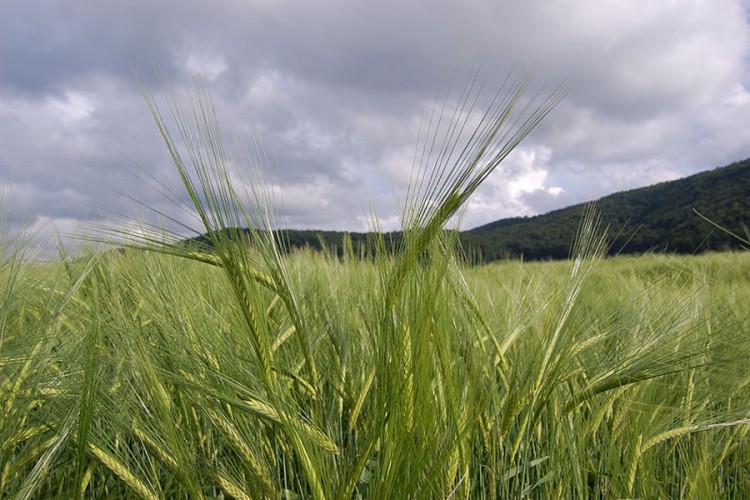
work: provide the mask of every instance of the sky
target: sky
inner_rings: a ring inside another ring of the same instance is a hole
[[[566,83],[570,92],[495,171],[469,201],[459,223],[465,229],[507,217],[535,215],[616,192],[679,178],[750,157],[750,0],[380,0],[233,0],[3,0],[0,16],[0,191],[4,238],[12,237],[22,227],[31,232],[41,253],[54,254],[56,245],[75,249],[75,235],[95,228],[151,219],[156,209],[201,230],[188,208],[178,206],[165,194],[168,189],[184,200],[184,192],[143,97],[143,88],[158,100],[190,88],[196,76],[209,87],[226,144],[263,143],[265,180],[274,194],[274,210],[285,227],[358,231],[370,229],[374,212],[385,229],[398,229],[399,203],[408,184],[424,115],[452,88],[458,88],[481,65],[490,89],[498,87],[517,60],[534,64],[538,86]]]

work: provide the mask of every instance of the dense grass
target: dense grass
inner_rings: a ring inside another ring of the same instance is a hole
[[[445,120],[447,104],[429,121],[425,144],[417,148],[415,181],[402,214],[406,230],[396,255],[381,250],[370,259],[303,252],[282,256],[273,234],[267,194],[255,183],[244,194],[234,178],[206,95],[185,108],[170,100],[182,146],[174,140],[154,101],[148,101],[202,226],[212,240],[213,254],[199,253],[158,233],[122,229],[134,248],[44,265],[24,260],[18,244],[6,247],[0,271],[0,495],[20,498],[133,497],[156,498],[498,498],[745,497],[750,495],[750,394],[750,264],[745,253],[686,258],[655,256],[601,260],[605,248],[592,211],[586,211],[570,261],[528,264],[512,262],[467,268],[457,260],[455,233],[442,231],[477,187],[562,96],[557,90],[537,106],[522,99],[530,76],[513,73],[462,143],[475,101],[475,79],[465,87],[452,120]],[[230,230],[242,226],[255,229],[246,233]]]
[[[6,262],[1,355],[3,416],[0,430],[2,496],[64,497],[209,496],[442,497],[508,497],[526,493],[534,497],[745,497],[750,493],[749,404],[750,261],[744,253],[694,257],[657,256],[540,264],[505,263],[464,269],[439,245],[414,271],[386,315],[389,262],[340,261],[311,253],[297,253],[285,261],[290,288],[295,291],[301,326],[296,326],[278,295],[258,284],[246,298],[254,312],[253,331],[229,280],[219,267],[140,252],[113,253],[60,265],[23,264],[13,280]],[[314,367],[309,367],[296,330],[303,327]],[[256,339],[265,339],[265,363]]]

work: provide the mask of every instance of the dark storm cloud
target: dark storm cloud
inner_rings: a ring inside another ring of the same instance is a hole
[[[15,1],[5,4],[0,22],[3,42],[0,54],[5,72],[0,86],[25,94],[58,93],[70,85],[78,84],[96,75],[106,75],[131,80],[133,62],[153,60],[169,65],[170,41],[180,34],[171,30],[173,23],[160,23],[162,12],[157,11],[155,2],[111,2],[81,1],[61,2],[50,0],[29,2]]]

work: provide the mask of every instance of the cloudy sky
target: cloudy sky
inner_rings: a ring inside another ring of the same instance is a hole
[[[160,97],[167,81],[173,90],[189,86],[195,73],[208,82],[226,140],[259,138],[264,145],[268,183],[282,195],[277,209],[288,227],[351,230],[365,230],[373,207],[386,227],[397,227],[397,199],[408,181],[422,116],[451,83],[468,79],[478,60],[489,73],[488,88],[500,83],[515,60],[535,61],[539,83],[567,81],[571,92],[474,195],[463,216],[462,227],[468,228],[506,217],[537,214],[618,191],[674,179],[750,157],[750,2],[746,0],[380,0],[235,0],[4,0],[0,14],[0,193],[5,199],[6,235],[24,221],[42,245],[80,229],[82,223],[106,224],[106,218],[146,218],[140,204],[165,211],[175,210],[151,176],[177,192],[180,187],[144,101],[133,68],[140,68],[148,91]]]

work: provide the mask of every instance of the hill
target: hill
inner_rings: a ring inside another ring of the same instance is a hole
[[[684,178],[607,196],[596,201],[596,208],[600,211],[604,225],[609,226],[608,235],[612,244],[611,253],[640,253],[652,250],[679,253],[696,253],[711,250],[739,249],[741,242],[721,231],[699,217],[693,210],[698,211],[717,224],[741,235],[745,235],[750,217],[750,159]],[[526,260],[567,258],[584,205],[580,204],[534,217],[505,219],[466,231],[461,234],[462,244],[469,254],[479,254],[483,260],[489,261],[508,256],[523,256]]]
[[[601,214],[603,225],[608,227],[608,238],[612,245],[609,253],[640,253],[651,251],[682,253],[698,253],[711,250],[725,250],[741,248],[741,242],[702,219],[693,210],[698,211],[719,225],[744,236],[750,221],[750,159],[680,179],[638,189],[616,193],[595,201],[596,207]],[[527,260],[563,259],[568,257],[580,220],[584,203],[536,216],[503,219],[460,233],[460,239],[464,252],[472,259],[486,262],[509,257],[521,257]],[[371,234],[330,231],[285,229],[278,231],[286,249],[306,247],[318,250],[326,248],[341,255],[345,246],[351,245],[355,254],[373,252]],[[401,236],[399,232],[385,234],[386,250],[397,248]],[[205,235],[190,241],[210,246],[210,240]]]

